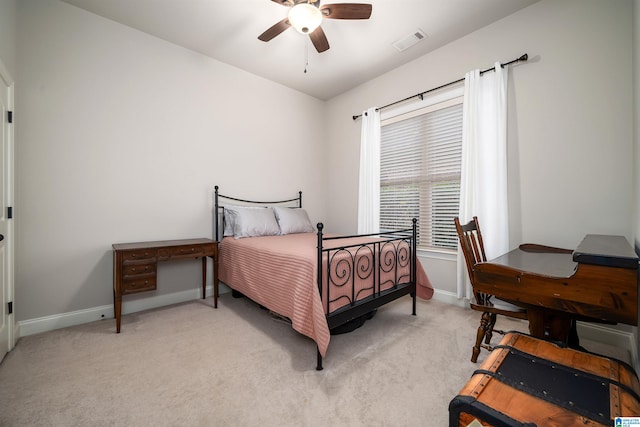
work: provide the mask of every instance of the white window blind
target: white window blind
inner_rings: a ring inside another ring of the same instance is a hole
[[[458,215],[460,184],[462,130],[462,96],[448,101],[408,113],[383,121],[381,130],[380,231],[410,228],[412,218],[418,218],[418,247],[457,250],[457,237],[453,218]]]

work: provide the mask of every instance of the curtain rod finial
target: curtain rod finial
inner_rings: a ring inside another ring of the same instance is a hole
[[[526,53],[524,54],[519,58],[517,59],[520,61],[527,61],[528,59],[528,54]]]

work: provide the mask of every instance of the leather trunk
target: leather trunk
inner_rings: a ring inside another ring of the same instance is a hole
[[[613,426],[616,418],[640,416],[640,385],[635,372],[628,364],[614,359],[563,347],[519,333],[511,332],[504,337],[449,405],[450,427],[509,426]]]

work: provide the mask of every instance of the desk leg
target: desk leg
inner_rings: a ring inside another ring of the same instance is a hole
[[[544,323],[544,317],[541,312],[528,309],[529,331],[530,335],[535,338],[543,339],[547,339],[545,332]]]
[[[206,299],[206,282],[207,262],[207,257],[203,255],[202,260],[202,299]]]
[[[122,254],[114,249],[113,254],[113,287],[114,309],[114,313],[116,320],[116,333],[120,333],[121,326],[122,292]]]
[[[214,308],[217,308],[218,292],[218,260],[217,255],[211,256],[213,263],[213,284]],[[202,271],[203,281],[202,288],[203,286],[202,298],[205,299],[206,279],[206,263],[207,257],[202,257]]]
[[[572,323],[572,319],[556,315],[542,310],[528,309],[529,329],[531,336],[538,338],[555,342],[561,342],[565,344],[569,344],[569,340],[571,333]]]
[[[121,324],[121,316],[122,300],[122,296],[120,295],[115,295],[115,292],[114,294],[114,309],[116,321],[116,332],[120,334]]]

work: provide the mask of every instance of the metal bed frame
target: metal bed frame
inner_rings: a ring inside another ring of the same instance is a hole
[[[386,232],[345,236],[323,236],[324,223],[317,223],[317,261],[319,266],[323,266],[323,259],[327,260],[325,268],[318,268],[317,285],[321,300],[323,295],[323,283],[327,283],[327,308],[332,302],[347,298],[346,305],[327,313],[326,317],[329,331],[367,314],[388,303],[408,294],[412,296],[412,315],[416,315],[416,305],[417,221],[414,217],[411,228]],[[219,199],[224,199],[249,205],[263,205],[267,206],[293,204],[302,209],[302,192],[298,191],[298,197],[284,200],[270,201],[253,201],[227,196],[219,193],[219,187],[215,185],[214,239],[220,242],[223,237],[224,219],[222,221],[223,228],[219,226],[224,208]],[[331,295],[332,289],[341,288],[350,285],[350,296],[343,295],[332,299]],[[349,243],[339,246],[325,247],[325,243],[336,239],[347,240],[353,239],[354,243]],[[370,281],[370,285],[355,291],[355,279]],[[317,347],[317,370],[323,370],[322,357]],[[365,237],[376,237],[375,242],[363,243],[354,241]],[[394,280],[388,279],[380,284],[381,275],[392,275]],[[400,275],[398,270],[408,266],[409,274]],[[364,291],[371,291],[371,295],[363,298],[358,295]],[[388,285],[388,289],[380,290]]]

